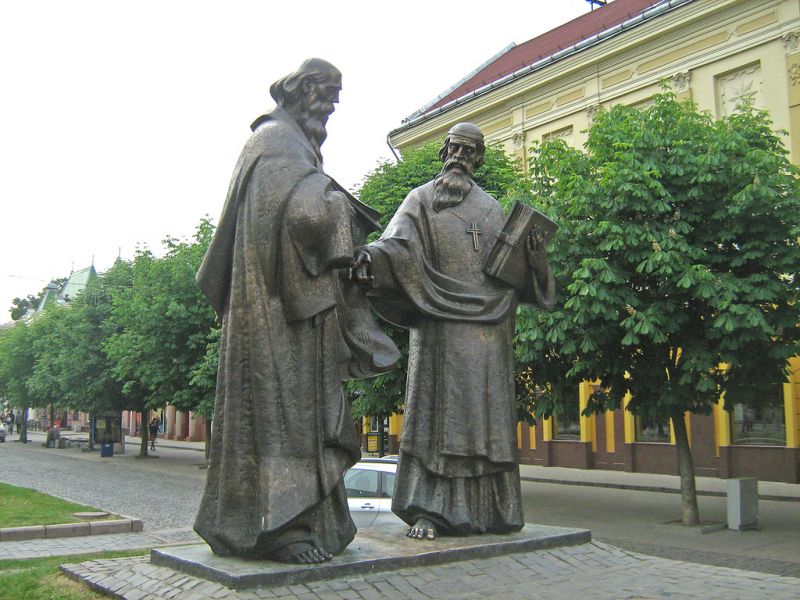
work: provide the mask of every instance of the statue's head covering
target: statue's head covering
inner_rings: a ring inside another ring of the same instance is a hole
[[[476,159],[475,169],[479,168],[483,163],[483,158],[485,150],[484,136],[480,128],[471,123],[466,122],[462,122],[451,127],[439,153],[440,161],[445,162],[448,152],[449,142],[458,140],[462,141],[466,140],[476,143],[478,152]]]
[[[455,137],[463,138],[483,144],[484,140],[484,136],[481,130],[474,124],[466,122],[455,124],[448,132],[448,139]]]
[[[309,78],[316,82],[329,82],[341,87],[342,75],[340,71],[330,63],[322,59],[316,58],[311,58],[304,61],[296,71],[280,79],[271,85],[270,92],[272,97],[279,106],[283,106],[294,103],[302,91],[302,83]]]

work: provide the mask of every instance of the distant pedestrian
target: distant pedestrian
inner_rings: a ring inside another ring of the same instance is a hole
[[[159,423],[157,417],[154,417],[151,421],[149,425],[150,445],[150,449],[154,451],[156,450],[155,446],[156,438],[158,433],[158,429]]]
[[[13,409],[9,414],[9,416],[7,420],[7,422],[9,426],[9,434],[13,434],[15,419],[15,415]]]

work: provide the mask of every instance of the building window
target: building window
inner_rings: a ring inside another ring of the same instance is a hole
[[[636,415],[635,418],[635,442],[663,443],[670,443],[670,426],[668,417],[660,417],[662,418],[653,417],[647,418]]]
[[[380,425],[378,417],[374,416],[370,416],[370,425],[371,431],[379,431],[379,425]],[[383,420],[383,431],[388,431],[389,427],[389,418],[385,417]]]
[[[553,439],[558,440],[580,440],[580,418],[579,399],[576,397],[568,402],[564,409],[563,413],[554,414],[552,418],[553,426]]]
[[[734,445],[763,445],[786,446],[786,431],[783,401],[783,389],[781,385],[776,385],[768,394],[768,398],[763,404],[749,403],[735,403],[730,414],[731,424],[731,440]]]

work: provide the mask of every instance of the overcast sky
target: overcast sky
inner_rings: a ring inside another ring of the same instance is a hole
[[[139,243],[159,253],[164,236],[189,236],[204,215],[218,219],[233,168],[253,119],[274,105],[267,91],[271,82],[295,70],[306,57],[317,56],[334,63],[343,73],[343,89],[337,111],[331,116],[323,152],[327,171],[351,189],[380,161],[391,157],[385,138],[403,119],[512,42],[520,43],[590,11],[586,0],[396,1],[197,1],[152,0],[52,1],[22,0],[1,3],[0,18],[0,322],[5,321],[13,298],[38,293],[49,280],[93,264],[102,273],[119,254],[130,259]]]

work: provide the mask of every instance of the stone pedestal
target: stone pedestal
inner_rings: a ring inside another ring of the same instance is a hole
[[[242,559],[215,556],[206,544],[155,549],[151,553],[151,564],[161,566],[219,583],[229,588],[240,589],[281,585],[291,585],[326,579],[413,567],[435,565],[454,561],[485,558],[507,554],[586,543],[591,540],[590,530],[528,524],[519,532],[501,535],[485,535],[466,537],[441,537],[434,541],[411,540],[405,537],[406,526],[394,525],[385,527],[360,529],[354,540],[345,551],[329,562],[319,565],[291,565],[268,561],[246,561]]]

